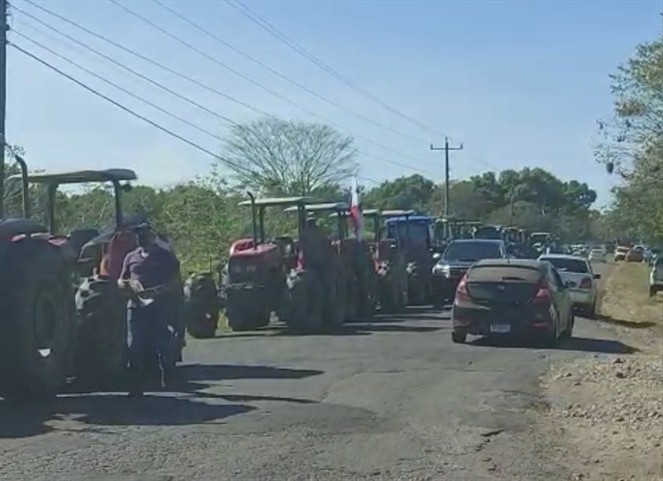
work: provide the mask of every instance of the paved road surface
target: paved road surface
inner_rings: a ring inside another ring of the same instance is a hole
[[[401,480],[569,480],[563,459],[557,458],[557,441],[536,428],[537,413],[546,405],[537,392],[537,378],[552,360],[591,353],[615,353],[625,348],[590,321],[578,320],[576,338],[553,350],[513,346],[492,346],[482,340],[465,346],[451,344],[448,313],[413,312],[399,319],[380,319],[331,336],[286,336],[279,333],[234,335],[189,344],[184,372],[189,382],[185,393],[156,395],[142,400],[129,400],[118,394],[73,395],[59,399],[53,406],[10,407],[0,402],[0,480],[70,480]]]

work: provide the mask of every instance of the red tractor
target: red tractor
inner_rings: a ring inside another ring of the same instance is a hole
[[[340,284],[342,300],[340,309],[344,311],[342,317],[345,322],[358,321],[365,322],[371,320],[375,312],[376,302],[376,277],[373,258],[369,245],[362,239],[358,239],[349,235],[349,206],[341,201],[334,203],[326,203],[306,204],[305,209],[308,214],[324,213],[331,212],[330,217],[335,220],[336,226],[332,243],[334,247],[338,273],[334,277]],[[292,208],[285,210],[292,212]]]
[[[404,311],[408,303],[408,286],[407,265],[403,251],[397,239],[384,237],[383,220],[382,213],[376,209],[368,209],[363,211],[364,217],[372,221],[373,226],[374,238],[372,249],[375,262],[377,281],[376,291],[380,312],[387,314],[399,313]]]
[[[250,330],[265,326],[269,323],[272,313],[276,314],[291,330],[299,332],[318,332],[330,325],[337,324],[342,320],[337,307],[341,305],[332,246],[330,242],[321,237],[316,237],[307,231],[305,206],[309,200],[304,197],[256,199],[249,193],[250,200],[242,202],[240,206],[251,207],[252,227],[253,234],[251,238],[240,239],[232,243],[226,268],[223,274],[223,286],[228,324],[235,331]],[[286,235],[267,239],[265,231],[265,214],[268,207],[296,207],[298,240]]]
[[[121,182],[135,179],[135,172],[122,169],[74,172],[63,174],[28,174],[25,162],[15,155],[21,165],[22,175],[9,177],[9,181],[21,179],[24,199],[24,219],[3,219],[0,223],[0,306],[2,314],[0,341],[0,395],[7,397],[44,397],[56,394],[63,386],[67,377],[86,378],[104,382],[113,379],[124,371],[126,360],[126,318],[125,302],[120,296],[113,281],[100,271],[113,265],[111,241],[108,249],[89,247],[100,232],[93,229],[81,229],[66,235],[57,235],[55,209],[56,193],[60,185],[93,182],[110,182],[115,190],[116,222],[120,226],[122,219],[120,195],[126,188]],[[47,212],[48,228],[29,218],[28,187],[31,182],[46,186],[48,205]],[[98,255],[87,258],[81,254],[97,251]]]

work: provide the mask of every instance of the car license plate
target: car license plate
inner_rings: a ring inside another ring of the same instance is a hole
[[[498,334],[506,333],[510,332],[510,327],[512,327],[508,324],[491,324],[490,327],[490,332],[493,333],[500,333]]]

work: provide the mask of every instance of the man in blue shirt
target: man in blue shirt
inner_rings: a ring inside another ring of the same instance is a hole
[[[158,358],[162,385],[167,385],[172,382],[175,366],[175,331],[172,321],[172,304],[168,299],[180,294],[176,292],[180,287],[180,269],[179,262],[173,252],[159,245],[157,237],[149,224],[140,224],[135,230],[138,247],[125,257],[118,285],[129,295],[128,308],[128,342],[131,377],[130,396],[135,397],[143,395],[154,360]]]

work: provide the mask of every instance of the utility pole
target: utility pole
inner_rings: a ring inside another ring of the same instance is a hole
[[[445,137],[444,147],[435,147],[432,143],[430,146],[431,151],[441,150],[445,150],[445,184],[444,189],[445,205],[444,214],[446,219],[449,219],[450,215],[450,197],[449,192],[450,182],[449,151],[462,150],[463,146],[462,142],[458,147],[450,147],[449,142],[447,137]]]
[[[0,0],[0,143],[2,147],[3,157],[0,163],[0,220],[4,215],[4,194],[5,172],[5,153],[6,137],[5,133],[6,115],[6,62],[7,40],[7,32],[8,28],[7,17],[8,13],[7,6],[7,0]]]

